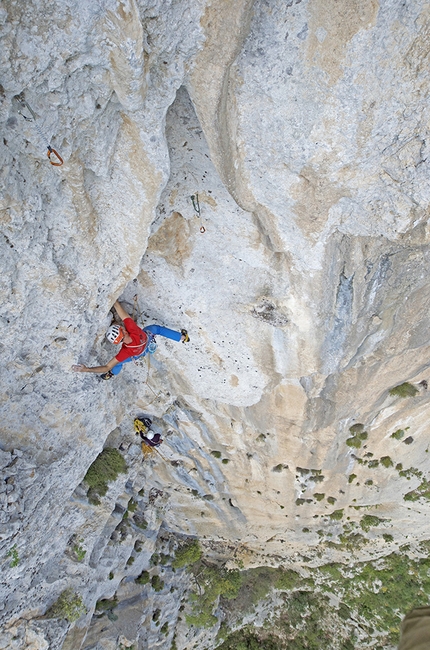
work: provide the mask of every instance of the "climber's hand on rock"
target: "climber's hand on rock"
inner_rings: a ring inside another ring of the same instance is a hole
[[[82,364],[72,365],[72,370],[75,372],[83,372],[87,371],[87,367],[84,365]]]

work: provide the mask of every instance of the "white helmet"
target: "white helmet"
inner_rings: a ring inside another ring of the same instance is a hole
[[[111,343],[116,344],[120,344],[124,337],[124,334],[120,326],[116,324],[114,324],[109,327],[106,333],[106,337]]]
[[[152,440],[153,439],[155,434],[154,433],[152,430],[149,430],[145,435],[145,437],[149,439],[150,440]]]

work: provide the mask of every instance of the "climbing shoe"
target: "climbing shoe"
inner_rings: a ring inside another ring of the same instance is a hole
[[[181,333],[184,337],[183,341],[181,342],[185,343],[190,341],[190,339],[187,330],[183,329],[181,329]]]
[[[100,375],[103,380],[108,380],[114,377],[114,374],[110,371],[109,371],[105,373]]]

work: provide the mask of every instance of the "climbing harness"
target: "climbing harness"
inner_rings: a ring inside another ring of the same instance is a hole
[[[59,166],[63,165],[63,160],[57,151],[50,146],[48,138],[42,130],[37,123],[36,115],[32,109],[26,101],[25,101],[23,93],[15,96],[14,99],[22,105],[26,107],[31,114],[33,118],[29,118],[20,111],[18,111],[19,113],[24,119],[33,123],[41,138],[45,143],[48,150],[47,154],[50,164],[54,166]],[[56,157],[52,160],[51,158],[52,153]]]
[[[198,193],[196,191],[196,194],[194,194],[190,197],[193,205],[193,207],[198,216],[200,220],[201,225],[200,228],[200,232],[203,233],[206,231],[206,228],[204,227],[201,213],[201,209],[199,203]]]

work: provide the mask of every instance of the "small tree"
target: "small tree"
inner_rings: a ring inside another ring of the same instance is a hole
[[[65,619],[72,623],[80,618],[87,611],[81,596],[69,588],[62,592],[55,603],[50,607],[46,613],[46,618],[58,618]]]
[[[183,546],[177,551],[174,559],[172,562],[172,567],[176,569],[184,567],[193,564],[201,559],[202,553],[199,543],[197,539],[195,539]]]

